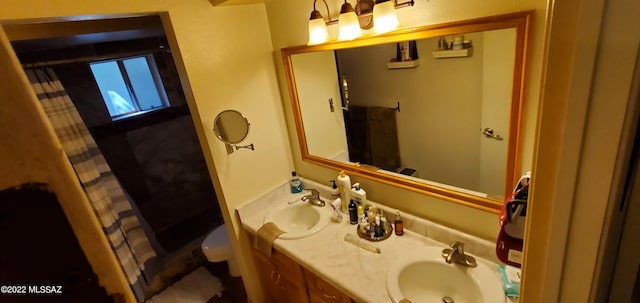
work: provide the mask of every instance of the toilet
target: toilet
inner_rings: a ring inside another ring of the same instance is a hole
[[[230,275],[234,277],[240,276],[240,272],[237,264],[233,256],[233,252],[231,247],[227,230],[225,224],[222,224],[211,232],[206,237],[201,245],[202,252],[210,262],[220,262],[227,261]]]

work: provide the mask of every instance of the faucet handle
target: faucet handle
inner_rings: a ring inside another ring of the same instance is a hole
[[[304,201],[305,201],[310,198],[313,198],[318,199],[319,197],[319,191],[316,189],[312,188],[308,188],[306,189],[310,191],[310,194],[306,195],[302,198],[303,200]]]
[[[450,244],[451,249],[452,248],[454,252],[456,252],[464,254],[464,243],[459,241],[454,241],[454,242]]]

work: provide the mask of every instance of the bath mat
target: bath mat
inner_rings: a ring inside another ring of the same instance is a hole
[[[181,280],[173,284],[158,294],[145,301],[145,303],[174,303],[178,302],[183,303],[205,303],[215,296],[221,297],[222,295],[223,287],[220,280],[216,277],[210,274],[209,271],[202,267],[199,268],[181,279]]]

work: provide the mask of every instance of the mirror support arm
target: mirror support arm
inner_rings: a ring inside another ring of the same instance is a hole
[[[248,145],[247,145],[225,144],[227,154],[231,154],[236,150],[243,149],[249,149],[253,151],[255,150],[254,144],[252,143]],[[235,146],[235,149],[234,148]]]
[[[229,154],[230,154],[234,152],[234,150],[233,145],[230,144],[226,144],[225,142],[225,147],[228,155]]]
[[[249,149],[253,151],[255,150],[254,144],[252,143],[248,145],[239,146],[241,145],[234,145],[236,150],[238,150],[242,148],[243,149]]]
[[[243,149],[249,149],[253,151],[255,150],[254,144],[252,143],[248,145],[244,145],[228,144],[225,143],[225,147],[227,152],[227,154],[231,154],[236,150]],[[235,149],[234,148],[235,146]]]

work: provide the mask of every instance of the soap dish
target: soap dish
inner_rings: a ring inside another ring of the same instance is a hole
[[[373,236],[373,233],[370,233],[366,231],[362,231],[359,227],[360,226],[356,226],[357,233],[359,237],[369,241],[371,241],[375,242],[384,240],[388,238],[393,233],[393,229],[392,224],[388,221],[386,221],[387,228],[385,228],[386,231],[382,236],[378,237]]]

